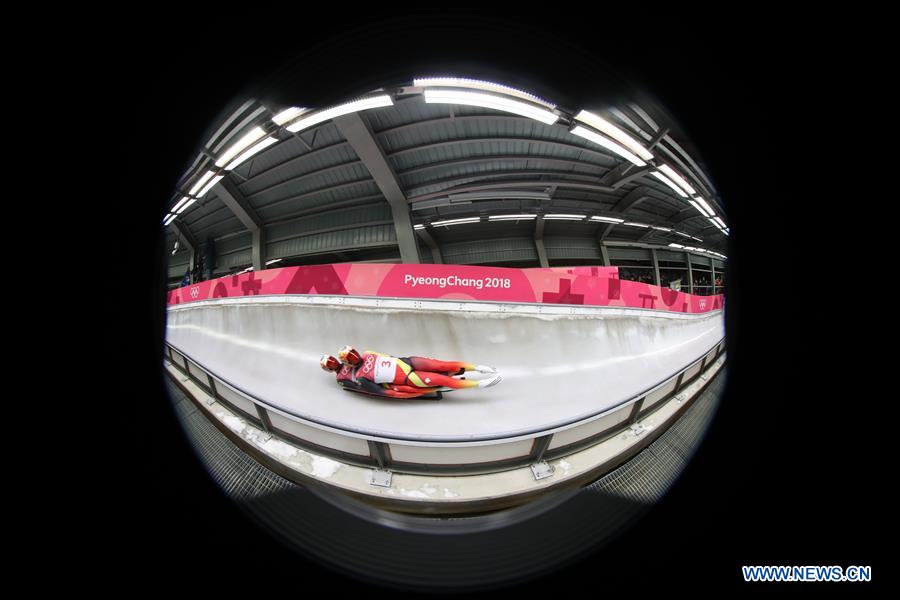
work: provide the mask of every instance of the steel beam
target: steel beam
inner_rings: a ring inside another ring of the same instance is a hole
[[[540,144],[567,150],[574,150],[587,155],[596,156],[608,164],[597,165],[603,167],[612,168],[618,164],[616,160],[617,155],[574,144],[570,144],[553,140],[531,137],[505,137],[485,137],[453,139],[405,148],[390,153],[391,157],[400,156],[410,153],[419,153],[423,151],[458,145],[472,144],[511,143],[521,143]]]
[[[647,146],[648,151],[653,149],[669,132],[669,128],[664,127],[659,130],[650,141]]]
[[[535,188],[545,189],[552,186],[561,188],[582,189],[610,193],[616,191],[612,188],[600,185],[573,181],[557,180],[550,181],[542,180],[521,180],[515,181],[473,185],[431,193],[409,198],[410,203],[446,196],[451,193],[492,190],[494,189]],[[471,180],[472,176],[457,178],[461,181]],[[504,175],[503,171],[491,175]]]
[[[620,199],[618,203],[610,210],[617,213],[625,213],[633,207],[647,198],[657,197],[652,193],[656,191],[646,186],[639,186]]]
[[[646,168],[632,169],[635,165],[629,162],[626,162],[606,173],[601,179],[601,183],[617,189],[634,180],[650,173],[650,169]]]
[[[176,218],[172,223],[172,225],[180,236],[181,241],[192,251],[195,251],[200,247],[187,225],[180,220],[180,218]]]
[[[439,246],[437,243],[427,230],[423,229],[415,230],[416,234],[424,241],[431,251],[434,263],[437,264],[443,264],[442,257]]]
[[[226,175],[214,188],[217,195],[225,205],[242,223],[252,234],[252,260],[254,272],[264,270],[265,262],[265,230],[261,219],[240,191]]]
[[[602,244],[605,239],[611,231],[616,225],[615,223],[602,223],[597,233],[597,240]]]
[[[605,266],[612,266],[607,246],[603,243],[600,243],[599,247],[600,249],[602,265]]]
[[[384,153],[376,141],[373,133],[367,122],[356,112],[333,119],[334,123],[343,136],[350,144],[372,177],[391,207],[397,239],[403,263],[420,263],[418,249],[410,215],[409,205],[405,195],[398,182],[397,178]]]
[[[688,207],[680,210],[667,220],[673,224],[678,224],[695,217],[703,216],[692,207],[688,206]]]
[[[549,264],[545,246],[544,244],[543,237],[545,222],[542,216],[539,216],[536,220],[534,239],[536,249],[539,261],[540,267],[544,268],[548,268]]]
[[[504,162],[537,161],[551,163],[557,163],[565,165],[575,165],[603,170],[605,166],[590,162],[550,156],[545,156],[534,154],[504,154],[500,155],[490,155],[448,160],[430,163],[410,168],[399,172],[400,175],[409,175],[442,168],[492,162]]]
[[[688,278],[688,292],[693,295],[693,276],[692,271],[691,256],[689,252],[684,252],[687,264]]]
[[[199,245],[187,225],[180,220],[180,218],[177,218],[171,223],[181,240],[189,250],[190,253],[189,268],[192,272],[195,266],[196,255]]]
[[[661,287],[661,280],[658,259],[657,253],[655,249],[651,247],[651,257],[654,273],[654,277],[655,285]]]

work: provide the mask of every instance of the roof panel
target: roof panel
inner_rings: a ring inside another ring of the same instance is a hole
[[[338,186],[343,186],[355,182],[372,181],[368,172],[360,163],[354,163],[335,169],[314,173],[283,182],[246,197],[256,209],[260,209],[274,202],[281,202],[291,198]]]
[[[419,97],[406,98],[396,102],[392,110],[385,110],[369,111],[365,113],[368,120],[373,130],[376,134],[385,130],[416,122],[448,117],[450,116],[449,106],[441,104],[426,104],[420,95]]]
[[[290,196],[274,200],[266,205],[257,208],[257,212],[263,220],[271,220],[290,212],[328,206],[335,203],[355,199],[380,195],[380,191],[374,182],[353,183],[336,189],[324,189],[311,192],[302,197]]]
[[[251,197],[261,191],[307,175],[313,173],[341,165],[348,165],[358,160],[350,147],[345,145],[340,145],[320,151],[298,156],[291,160],[281,162],[279,165],[257,175],[238,186],[246,197]]]

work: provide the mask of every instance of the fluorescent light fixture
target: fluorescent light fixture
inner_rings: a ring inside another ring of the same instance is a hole
[[[327,109],[318,111],[300,119],[287,127],[287,130],[295,133],[308,128],[319,123],[350,113],[381,107],[392,106],[393,104],[390,95],[384,94],[346,103]]]
[[[713,219],[717,225],[720,229],[725,229],[726,226],[720,217],[714,217]]]
[[[672,230],[668,228],[655,226],[652,226],[652,230],[653,229],[666,232],[671,232]]]
[[[244,152],[224,168],[230,171],[264,149],[278,141],[274,136],[269,136],[256,144]]]
[[[166,218],[164,219],[163,224],[164,226],[168,226],[177,216],[177,214],[168,214]]]
[[[215,174],[213,171],[207,171],[195,184],[189,191],[189,195],[193,196],[197,196],[197,191],[202,188],[207,181]]]
[[[413,226],[414,230],[421,230],[425,228],[425,225],[423,224],[417,224]]]
[[[689,236],[692,237],[690,238],[700,242],[704,241],[702,239],[695,236]]]
[[[611,217],[597,216],[592,216],[589,220],[596,221],[606,222],[613,223],[623,223],[624,219],[615,218]]]
[[[190,198],[188,202],[181,207],[177,212],[177,214],[181,214],[197,200],[196,198]]]
[[[670,243],[669,246],[670,247],[681,249],[685,248],[683,247],[685,246],[675,243]]]
[[[570,214],[547,214],[542,217],[546,220],[582,220],[586,218],[586,215]]]
[[[583,110],[575,116],[575,119],[585,123],[598,130],[619,142],[644,160],[649,160],[653,158],[653,154],[645,148],[627,133],[601,117],[588,111]]]
[[[488,91],[521,98],[547,107],[552,109],[557,106],[529,93],[524,91],[499,84],[485,81],[464,78],[444,77],[435,77],[433,78],[420,78],[414,79],[413,83],[414,87],[426,88],[429,87],[458,87]]]
[[[280,112],[273,117],[272,121],[278,125],[281,126],[310,109],[297,107],[290,107]]]
[[[559,119],[556,114],[546,109],[537,107],[523,102],[502,97],[478,92],[440,89],[441,90],[426,90],[424,94],[426,103],[455,104],[481,107],[516,114],[537,120],[548,125],[554,123]]]
[[[658,168],[670,179],[674,182],[682,189],[690,195],[694,195],[697,193],[680,174],[666,164],[662,164]]]
[[[714,226],[719,229],[721,229],[721,228],[717,222],[712,218],[708,218],[709,222]]]
[[[489,221],[512,220],[517,220],[536,219],[537,215],[533,214],[510,214],[508,215],[497,215],[489,216]]]
[[[690,235],[679,231],[675,231],[676,234],[685,237],[691,237]]]
[[[694,250],[697,252],[704,253],[707,251],[701,248],[695,248]]]
[[[691,251],[693,251],[697,249],[694,247],[684,247],[684,250]]]
[[[181,211],[177,210],[186,202],[190,200],[189,196],[185,196],[181,198],[181,199],[171,210],[172,213],[177,213]]]
[[[214,164],[220,168],[227,164],[235,156],[262,137],[265,136],[265,132],[261,127],[257,126],[252,129],[233,145],[223,154],[219,158]]]
[[[198,193],[198,197],[202,197],[225,176],[221,175],[215,177]]]
[[[279,259],[275,259],[268,261],[264,264],[268,265],[266,266],[280,262],[284,259],[280,258],[277,258]]]
[[[436,221],[431,223],[432,226],[445,226],[461,224],[468,223],[474,223],[480,221],[480,217],[471,217],[471,218],[449,219],[451,220]]]
[[[660,180],[669,187],[673,189],[677,193],[681,196],[687,198],[688,196],[685,192],[672,181],[667,177],[659,172],[655,171],[651,174]]]
[[[728,228],[724,229],[722,231],[726,236],[730,235],[730,229]]]
[[[693,200],[689,200],[689,203],[704,216],[706,217],[710,217],[710,214],[705,211],[697,202]]]
[[[650,226],[649,225],[635,222],[625,222],[624,225],[645,228],[649,228]]]
[[[576,126],[571,131],[572,134],[579,136],[605,148],[621,156],[638,166],[644,166],[647,164],[637,156],[622,146],[616,143],[611,140],[581,126]]]
[[[700,196],[696,196],[695,199],[700,206],[701,206],[708,212],[710,217],[715,217],[715,212],[707,202],[705,199]]]

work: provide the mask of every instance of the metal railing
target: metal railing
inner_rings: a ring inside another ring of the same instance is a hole
[[[475,474],[496,472],[529,465],[567,455],[601,442],[626,430],[677,395],[700,376],[724,351],[725,341],[723,337],[707,352],[664,380],[616,406],[564,425],[520,435],[461,442],[437,442],[387,438],[335,427],[292,414],[269,404],[234,386],[167,342],[165,356],[171,364],[214,399],[261,430],[290,442],[303,449],[353,465],[410,474]]]

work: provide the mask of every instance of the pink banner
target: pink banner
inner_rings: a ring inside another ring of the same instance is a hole
[[[311,294],[475,301],[485,301],[630,307],[689,313],[700,313],[723,308],[723,295],[696,296],[648,284],[619,279],[616,267],[574,267],[523,269],[453,265],[412,264],[342,264],[291,267],[239,274],[203,282],[170,291],[167,300],[168,306],[216,298],[281,294]]]

